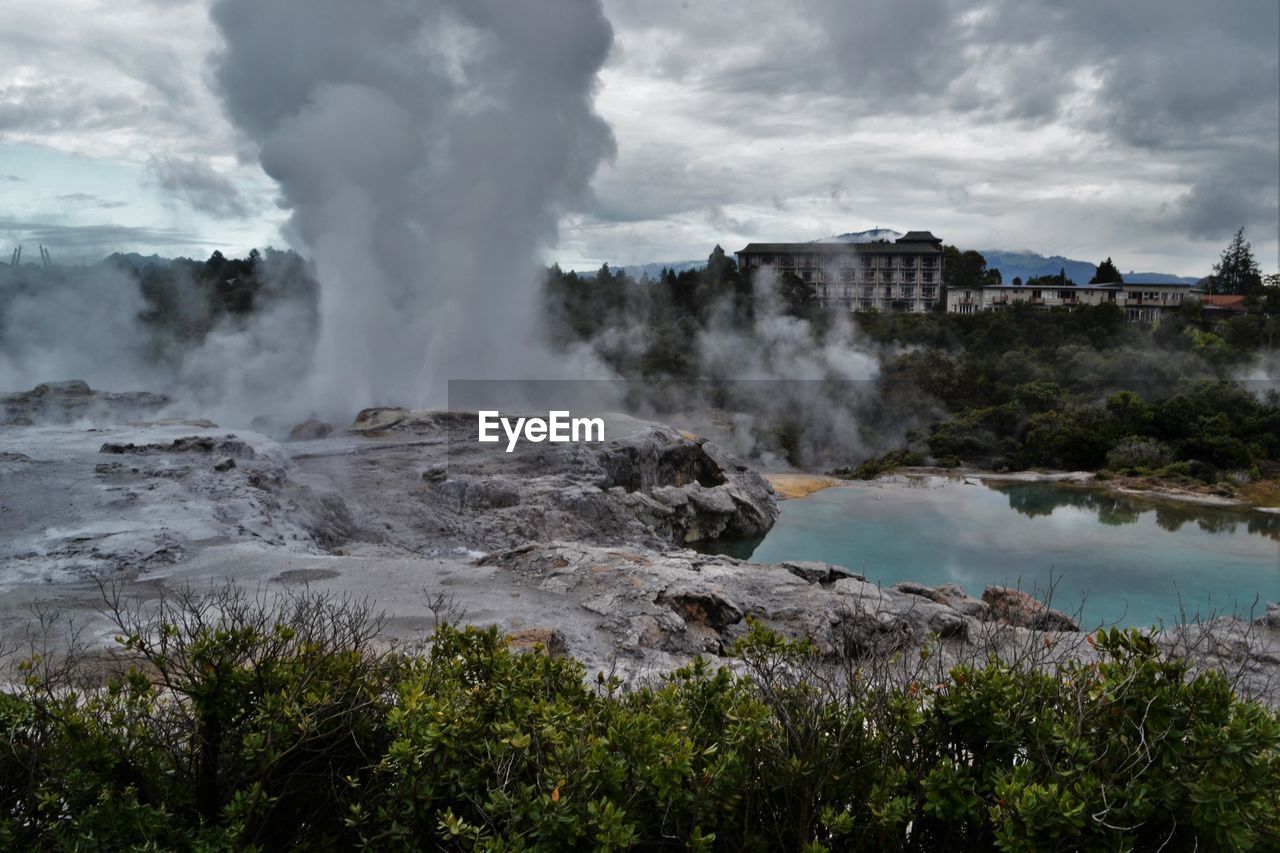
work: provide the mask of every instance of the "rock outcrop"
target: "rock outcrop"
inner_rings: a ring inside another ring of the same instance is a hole
[[[794,563],[762,565],[684,550],[645,552],[555,541],[502,550],[480,559],[477,565],[501,567],[523,583],[558,594],[599,615],[620,650],[639,658],[657,652],[679,655],[721,654],[748,630],[749,621],[757,621],[794,638],[808,638],[825,654],[845,653],[856,657],[917,646],[929,639],[964,643],[988,633],[989,611],[980,618],[957,607],[934,599],[917,585],[912,593],[896,588],[880,588],[836,566],[808,562],[799,574]]]
[[[290,429],[288,441],[306,441],[324,438],[333,433],[334,428],[328,423],[312,418],[297,424]]]
[[[146,392],[111,393],[95,391],[82,379],[41,383],[29,391],[0,395],[0,424],[23,426],[43,424],[69,424],[91,420],[97,423],[119,423],[154,418],[158,412],[171,405],[172,400],[165,395]]]
[[[696,654],[722,656],[757,622],[790,637],[809,639],[822,655],[845,660],[913,660],[909,652],[929,643],[943,668],[958,662],[984,663],[988,654],[1001,654],[1041,666],[1069,660],[1095,660],[1096,650],[1074,621],[1019,591],[996,588],[995,605],[975,599],[955,584],[933,587],[908,582],[881,589],[840,568],[820,563],[747,564],[734,559],[682,550],[651,551],[553,541],[497,551],[477,560],[477,567],[496,567],[517,584],[556,596],[597,616],[610,648],[644,668],[664,668]],[[1280,611],[1274,604],[1256,624],[1232,618],[1165,629],[1155,639],[1167,652],[1228,673],[1246,694],[1280,705],[1280,629],[1267,621]]]
[[[984,590],[982,600],[990,607],[993,618],[1004,623],[1044,631],[1080,631],[1079,621],[1059,611],[1051,609],[1031,595],[1023,591],[1006,587],[990,586]]]
[[[529,541],[555,539],[662,547],[695,543],[723,537],[748,538],[764,536],[778,516],[777,498],[766,480],[714,444],[685,436],[668,427],[620,416],[609,417],[605,442],[594,444],[524,443],[508,454],[504,445],[479,445],[475,414],[421,413],[385,408],[364,410],[340,442],[331,437],[310,450],[304,442],[290,445],[300,467],[316,478],[325,477],[347,497],[367,527],[366,536],[415,550],[451,544],[484,551]]]

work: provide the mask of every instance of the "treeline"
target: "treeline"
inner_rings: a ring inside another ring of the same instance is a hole
[[[7,849],[621,850],[881,850],[1276,849],[1280,842],[1280,717],[1262,706],[1237,697],[1225,676],[1163,653],[1148,634],[1113,630],[1089,636],[1097,661],[1051,665],[1046,639],[1032,635],[1011,664],[992,657],[949,667],[928,648],[907,662],[850,647],[830,658],[755,625],[731,650],[740,674],[699,661],[630,691],[603,674],[590,686],[580,663],[538,651],[515,654],[496,630],[439,626],[424,654],[389,653],[375,649],[377,622],[365,608],[308,593],[263,604],[230,587],[206,597],[183,592],[148,611],[114,608],[121,671],[102,680],[92,660],[31,656],[0,696],[0,843]]]
[[[593,275],[582,275],[554,266],[547,271],[543,291],[551,343],[563,347],[588,342],[615,372],[626,378],[679,379],[702,379],[698,351],[698,334],[714,325],[740,329],[749,328],[757,312],[756,297],[750,278],[740,273],[734,260],[716,245],[705,268],[682,271],[664,269],[657,279],[636,279],[605,264]],[[779,281],[776,296],[785,312],[796,317],[817,318],[815,289],[791,274]]]
[[[217,250],[205,261],[182,258],[139,266],[116,254],[105,261],[136,282],[146,306],[139,319],[155,336],[159,347],[185,348],[200,342],[215,328],[224,323],[244,323],[275,301],[301,299],[315,306],[319,295],[312,265],[295,252],[269,248],[264,252],[254,249],[244,258],[227,258]]]
[[[227,258],[217,250],[206,260],[145,258],[117,253],[94,265],[78,266],[51,264],[0,265],[0,315],[17,294],[35,298],[48,297],[49,310],[56,310],[60,292],[75,293],[77,299],[121,299],[112,289],[123,285],[134,288],[142,306],[137,317],[143,333],[149,336],[154,359],[196,346],[214,329],[225,323],[243,324],[282,300],[301,300],[313,306],[317,303],[318,288],[312,266],[297,253],[267,248],[263,253],[254,248],[245,258]]]
[[[859,318],[866,333],[881,344],[907,346],[907,352],[885,358],[884,377],[921,388],[944,405],[948,417],[908,437],[904,448],[860,466],[864,477],[901,463],[973,464],[1000,470],[1046,468],[1191,477],[1211,484],[1227,479],[1239,482],[1275,472],[1280,455],[1280,397],[1266,389],[1250,389],[1231,378],[1273,347],[1280,318],[1254,314],[1213,321],[1194,306],[1181,307],[1155,326],[1127,323],[1119,307],[1104,305],[1065,312],[1044,312],[1028,306],[969,316],[878,315]]]

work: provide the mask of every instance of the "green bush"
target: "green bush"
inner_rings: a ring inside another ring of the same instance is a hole
[[[592,684],[574,659],[511,651],[498,630],[441,625],[423,655],[386,655],[369,646],[369,613],[309,594],[262,608],[226,592],[122,622],[122,644],[137,665],[100,687],[69,689],[78,668],[56,671],[37,658],[0,702],[0,842],[9,849],[522,849],[877,850],[1275,849],[1280,843],[1280,720],[1274,712],[1235,697],[1225,677],[1165,657],[1147,635],[1112,630],[1095,635],[1098,661],[1064,664],[1056,673],[1000,662],[955,667],[936,680],[894,680],[870,661],[823,658],[807,642],[787,640],[755,623],[734,648],[740,673],[700,660],[634,691],[600,675]]]
[[[1106,453],[1106,465],[1112,469],[1159,469],[1169,462],[1171,452],[1169,447],[1159,440],[1142,436],[1129,436],[1116,444]]]

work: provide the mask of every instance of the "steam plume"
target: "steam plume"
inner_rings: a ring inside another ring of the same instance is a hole
[[[339,417],[370,404],[440,405],[448,378],[544,376],[553,368],[538,341],[535,277],[539,249],[555,241],[560,213],[582,202],[598,163],[613,153],[612,133],[590,105],[596,75],[610,48],[612,33],[597,0],[543,0],[515,4],[491,0],[374,0],[357,4],[341,0],[216,0],[211,13],[227,44],[215,63],[218,85],[231,119],[257,147],[264,170],[280,184],[284,203],[293,210],[288,231],[312,255],[320,282],[320,328],[313,379],[299,404]]]

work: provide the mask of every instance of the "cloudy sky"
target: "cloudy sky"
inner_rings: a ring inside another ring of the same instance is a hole
[[[877,226],[929,230],[964,248],[1024,249],[1091,260],[1113,255],[1121,269],[1204,274],[1236,228],[1243,226],[1266,272],[1280,269],[1280,7],[1275,0],[990,0],[795,0],[786,3],[757,0],[604,0],[615,38],[597,90],[596,109],[612,128],[617,153],[595,176],[591,203],[567,216],[546,257],[575,267],[703,257],[717,241],[732,251],[750,240],[801,240]],[[7,0],[0,49],[0,244],[45,244],[59,260],[98,257],[113,250],[199,255],[285,242],[278,231],[287,215],[251,144],[232,128],[211,85],[210,55],[221,43],[202,0]]]

